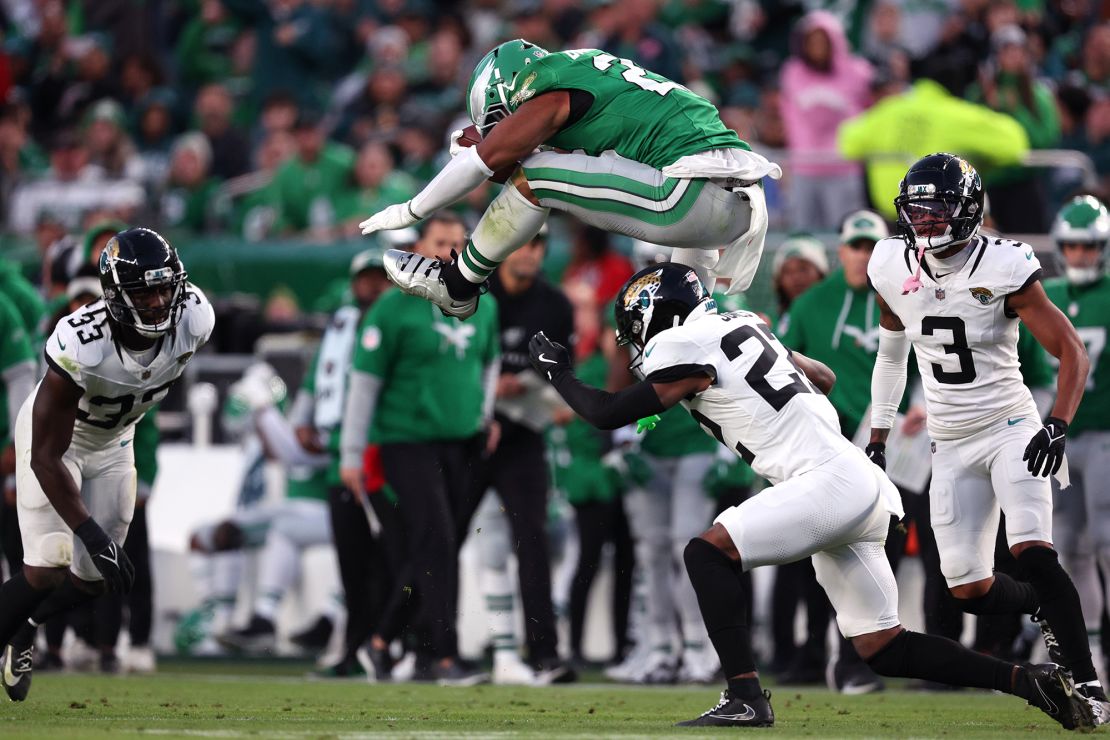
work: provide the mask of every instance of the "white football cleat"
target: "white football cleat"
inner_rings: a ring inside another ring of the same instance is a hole
[[[536,681],[536,674],[522,659],[514,650],[505,649],[494,651],[493,662],[492,680],[493,684],[510,685],[534,685]]]
[[[151,674],[156,671],[156,658],[153,650],[148,646],[141,647],[130,647],[125,654],[123,662],[127,673]]]
[[[685,683],[709,684],[715,681],[721,666],[715,651],[703,644],[696,647],[686,647],[683,652],[678,673],[678,682]]]
[[[394,283],[405,293],[428,300],[439,307],[445,315],[464,320],[476,313],[479,295],[464,301],[457,301],[451,297],[441,277],[442,270],[447,264],[438,259],[429,258],[413,253],[389,248],[385,253],[383,260],[385,269],[390,280]]]

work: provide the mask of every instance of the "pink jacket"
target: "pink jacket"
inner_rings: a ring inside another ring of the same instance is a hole
[[[781,69],[781,112],[785,127],[788,149],[792,156],[790,164],[793,171],[803,175],[836,175],[859,174],[859,164],[847,162],[824,164],[813,161],[814,155],[837,158],[837,129],[841,123],[867,109],[871,103],[870,84],[873,73],[870,63],[851,52],[841,22],[833,15],[825,11],[815,11],[808,14],[799,22],[792,39],[794,52]],[[810,68],[800,57],[802,36],[815,27],[825,31],[830,41],[832,62],[830,70],[826,72]]]

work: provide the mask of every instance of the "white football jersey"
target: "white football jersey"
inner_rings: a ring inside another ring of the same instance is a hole
[[[929,434],[936,439],[959,439],[1010,416],[1037,415],[1031,392],[1023,383],[1017,352],[1019,321],[1005,306],[1006,297],[1038,279],[1042,268],[1030,245],[1008,239],[978,235],[969,246],[970,256],[961,268],[938,277],[923,269],[920,277],[922,286],[917,292],[902,294],[902,282],[917,269],[916,253],[900,238],[887,238],[877,243],[868,266],[868,275],[874,287],[905,326],[916,355],[925,394]]]
[[[99,300],[77,310],[60,321],[49,338],[45,350],[46,361],[50,367],[71,379],[84,393],[80,400],[73,435],[74,442],[87,449],[97,449],[116,442],[124,443],[133,436],[134,424],[152,407],[163,399],[172,383],[181,375],[187,362],[208,339],[214,327],[214,311],[201,290],[187,282],[187,295],[182,315],[176,329],[159,339],[157,354],[147,367],[139,363],[113,339],[104,301]],[[24,412],[28,412],[37,392],[25,404]]]
[[[776,484],[814,468],[853,446],[841,433],[837,414],[827,397],[814,387],[761,318],[752,312],[737,311],[725,314],[709,315],[658,333],[644,348],[642,369],[647,381],[663,382],[689,376],[691,366],[707,369],[716,380],[708,389],[682,403],[707,432],[744,458],[759,475]]]

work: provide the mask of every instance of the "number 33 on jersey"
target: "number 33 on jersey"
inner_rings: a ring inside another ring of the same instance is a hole
[[[48,340],[45,349],[46,362],[54,369],[85,391],[79,402],[73,442],[98,450],[124,435],[129,426],[164,398],[170,386],[182,373],[187,362],[208,339],[214,327],[214,312],[206,297],[197,287],[187,283],[183,313],[175,329],[157,340],[157,352],[148,365],[141,364],[112,338],[103,298],[81,308],[61,320]],[[33,404],[36,394],[32,394],[25,404]]]
[[[929,413],[929,433],[936,439],[960,437],[1011,416],[1021,416],[1036,407],[1020,373],[1017,346],[1019,320],[1006,306],[1006,297],[1040,278],[1041,267],[1029,244],[979,235],[969,243],[969,257],[961,268],[938,278],[925,269],[921,274],[922,289],[903,295],[902,282],[917,269],[916,254],[901,238],[886,238],[876,245],[867,270],[873,286],[903,324],[915,350]]]

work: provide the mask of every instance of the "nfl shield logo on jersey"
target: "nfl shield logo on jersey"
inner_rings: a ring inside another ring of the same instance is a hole
[[[935,290],[935,296],[937,300],[945,300],[946,294],[944,288],[938,287]]]
[[[988,305],[993,296],[993,292],[987,288],[977,287],[969,289],[973,297],[983,305]]]

